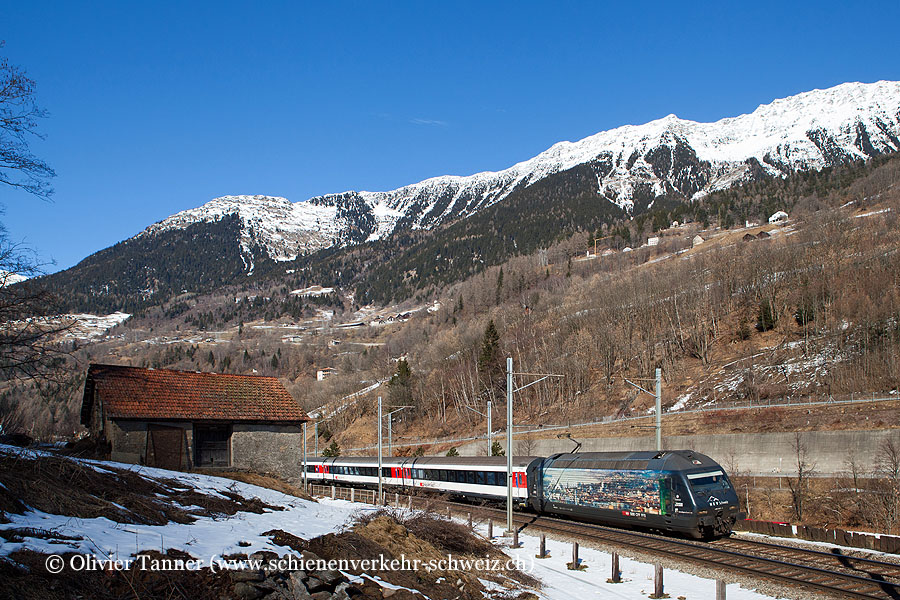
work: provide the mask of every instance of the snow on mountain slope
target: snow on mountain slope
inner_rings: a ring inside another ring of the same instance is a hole
[[[337,244],[345,245],[383,238],[399,228],[429,228],[454,219],[463,218],[508,196],[511,192],[578,165],[589,164],[597,178],[598,201],[610,201],[631,212],[637,195],[656,197],[666,195],[692,199],[762,174],[781,176],[794,171],[815,169],[900,150],[900,82],[883,81],[871,84],[847,83],[825,90],[814,90],[760,106],[752,113],[704,124],[670,115],[640,126],[628,125],[590,136],[576,142],[560,142],[537,156],[499,172],[484,172],[469,176],[441,176],[386,192],[353,191],[316,197],[304,202],[292,203],[286,199],[261,196],[228,196],[177,214],[152,226],[140,235],[184,227],[193,222],[217,220],[228,214],[239,214],[242,225],[241,247],[246,256],[255,242],[276,260],[291,260],[298,255]]]

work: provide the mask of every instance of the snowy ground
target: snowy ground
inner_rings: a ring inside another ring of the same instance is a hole
[[[579,551],[579,559],[586,569],[578,571],[570,570],[565,566],[571,559],[571,543],[547,539],[546,546],[551,558],[541,559],[535,558],[539,550],[539,537],[520,533],[519,540],[523,547],[519,549],[503,548],[507,554],[524,562],[526,570],[544,583],[539,595],[547,600],[596,599],[642,599],[653,593],[654,565],[619,556],[622,582],[617,584],[606,583],[611,574],[611,554],[582,546]],[[684,597],[689,600],[700,600],[715,597],[716,581],[681,572],[667,569],[664,573],[664,590],[672,598]],[[728,584],[726,597],[730,600],[742,600],[771,598],[757,592],[741,588],[738,584]],[[494,538],[496,544],[509,544],[508,539]],[[486,536],[486,527],[479,527],[479,532]]]

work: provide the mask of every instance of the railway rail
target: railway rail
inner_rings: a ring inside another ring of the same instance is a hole
[[[790,588],[824,592],[836,598],[857,598],[869,600],[900,600],[900,564],[854,555],[745,539],[728,538],[707,542],[667,537],[650,533],[615,528],[526,513],[516,513],[513,520],[519,530],[542,531],[589,541],[599,545],[617,547],[672,560],[685,561],[707,568],[746,575],[752,578],[773,581]],[[442,505],[456,511],[457,515],[469,513],[480,519],[494,518],[498,523],[506,521],[506,510],[464,503],[438,500],[430,496],[426,503],[431,507]],[[311,486],[313,492],[373,503],[376,495],[370,490],[356,490],[354,494],[346,488],[334,490],[331,486]],[[387,494],[401,506],[425,507],[426,498]]]

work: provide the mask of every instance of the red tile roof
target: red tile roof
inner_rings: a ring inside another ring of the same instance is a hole
[[[277,378],[271,377],[194,372],[96,364],[89,366],[82,409],[82,423],[88,425],[94,400],[101,402],[107,418],[161,420],[268,422],[283,423],[299,423],[310,419]]]

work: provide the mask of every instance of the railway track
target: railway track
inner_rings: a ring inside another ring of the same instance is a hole
[[[870,600],[900,600],[900,565],[866,558],[748,540],[724,539],[712,543],[666,537],[658,535],[575,522],[557,518],[518,513],[513,520],[520,530],[545,531],[676,560],[691,562],[707,568],[744,574],[754,578],[770,580],[791,587],[824,592],[836,598],[860,598]],[[445,503],[461,513],[471,512],[483,518],[492,517],[504,521],[506,517],[504,510],[451,502]]]

